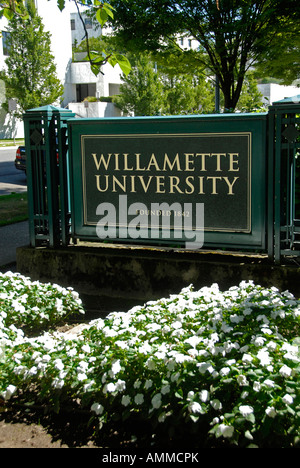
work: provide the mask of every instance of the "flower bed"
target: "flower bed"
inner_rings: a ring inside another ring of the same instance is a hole
[[[144,437],[154,445],[162,442],[191,444],[195,447],[237,446],[278,447],[293,447],[298,445],[300,432],[299,333],[300,302],[288,292],[281,293],[275,288],[265,288],[245,282],[222,293],[216,284],[194,291],[191,285],[178,294],[136,307],[127,312],[115,312],[102,319],[93,320],[77,335],[49,331],[34,337],[27,337],[21,329],[22,323],[40,326],[40,318],[45,324],[77,312],[82,312],[80,300],[75,292],[54,286],[35,283],[35,293],[30,296],[31,281],[18,275],[7,274],[0,277],[0,396],[11,405],[21,401],[29,401],[57,411],[67,406],[90,413],[97,438],[117,426],[138,444]]]

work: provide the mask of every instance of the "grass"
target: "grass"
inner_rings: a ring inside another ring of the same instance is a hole
[[[0,147],[5,147],[16,146],[23,145],[24,143],[24,139],[0,139]]]
[[[2,226],[26,220],[28,219],[28,207],[27,192],[22,193],[13,193],[9,195],[0,195],[0,226]]]

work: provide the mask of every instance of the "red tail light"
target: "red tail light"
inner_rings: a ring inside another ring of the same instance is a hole
[[[16,159],[21,159],[21,152],[19,147],[16,152]]]

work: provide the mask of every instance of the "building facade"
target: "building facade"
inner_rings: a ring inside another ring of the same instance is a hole
[[[102,67],[102,72],[97,77],[92,73],[89,63],[83,60],[82,56],[72,55],[72,46],[80,44],[84,38],[85,31],[82,22],[84,22],[89,37],[96,37],[102,34],[100,26],[94,27],[90,18],[82,12],[81,19],[73,1],[65,2],[65,7],[62,12],[58,9],[56,0],[35,0],[39,16],[41,17],[46,31],[50,31],[51,39],[51,50],[55,60],[57,75],[64,86],[64,94],[60,106],[71,109],[79,117],[104,117],[121,116],[120,111],[110,102],[99,102],[99,98],[112,96],[118,94],[121,82],[121,71],[118,65],[114,67],[107,64]],[[5,84],[0,80],[0,138],[20,138],[24,137],[23,122],[12,115],[7,113],[1,108],[1,104],[5,101]],[[273,83],[257,87],[263,96],[263,102],[267,106],[278,100],[298,94],[299,88],[292,86],[281,86]],[[7,42],[7,20],[3,16],[0,20],[0,69],[5,68],[5,60],[9,53]],[[197,47],[196,41],[185,37],[178,37],[178,42],[180,46],[186,49]],[[86,97],[97,99],[90,99]]]
[[[118,92],[121,81],[121,71],[118,65],[112,68],[109,64],[104,65],[101,73],[96,77],[91,71],[89,63],[85,61],[72,61],[72,45],[78,44],[84,39],[84,29],[74,2],[66,2],[64,10],[60,11],[55,0],[36,0],[37,9],[46,30],[51,33],[51,51],[55,59],[57,75],[64,86],[63,100],[59,103],[60,107],[69,108],[81,117],[91,116],[120,115],[119,111],[111,103],[99,102],[83,102],[87,96],[98,98],[102,96],[111,96]],[[14,118],[12,114],[8,114],[1,108],[1,104],[5,101],[5,87],[4,82],[0,80],[0,139],[5,138],[22,138],[24,134],[23,124],[22,120]],[[0,69],[5,68],[5,60],[9,53],[7,45],[7,20],[3,16],[0,20]],[[94,28],[89,18],[85,17],[83,12],[82,17],[90,37],[101,35],[101,28]]]

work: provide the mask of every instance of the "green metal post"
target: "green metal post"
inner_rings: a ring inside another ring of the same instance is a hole
[[[268,256],[270,260],[274,260],[274,155],[275,149],[274,147],[275,139],[274,135],[275,127],[274,111],[270,109],[268,119],[268,126],[269,130],[268,139],[268,185],[267,189],[268,197],[268,219],[267,223],[268,227],[267,234],[268,244],[267,246],[268,250]]]
[[[35,246],[46,241],[51,248],[61,244],[61,225],[63,225],[63,242],[66,243],[66,235],[65,222],[61,220],[60,204],[63,208],[62,213],[65,221],[68,192],[66,186],[68,182],[65,167],[65,156],[66,152],[63,148],[61,136],[61,126],[65,125],[63,120],[75,116],[71,111],[49,106],[28,110],[24,115],[25,139],[27,161],[28,179],[29,219],[31,245]],[[61,160],[62,170],[58,168],[59,150],[62,152]]]

